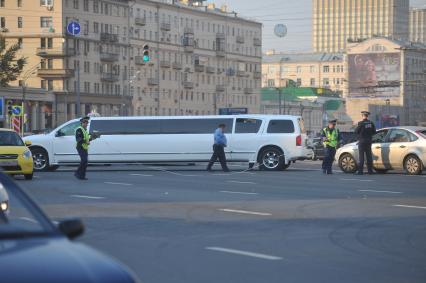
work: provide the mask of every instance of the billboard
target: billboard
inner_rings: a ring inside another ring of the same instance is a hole
[[[352,54],[348,55],[348,86],[349,90],[348,95],[350,97],[398,97],[400,94],[400,53],[373,53],[371,54]]]

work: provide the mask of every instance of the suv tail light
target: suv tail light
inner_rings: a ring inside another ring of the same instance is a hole
[[[299,134],[296,138],[296,146],[302,146],[302,136],[300,135]]]

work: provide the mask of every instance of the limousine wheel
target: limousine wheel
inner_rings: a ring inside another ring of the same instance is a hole
[[[404,168],[407,174],[412,175],[417,175],[421,174],[422,170],[422,164],[420,160],[417,156],[413,155],[410,155],[406,157],[404,161]]]
[[[264,149],[261,154],[260,157],[260,164],[261,169],[270,170],[279,170],[283,168],[284,162],[284,158],[281,151],[277,149],[272,147],[267,147],[269,148]]]
[[[355,160],[353,156],[350,154],[348,153],[346,153],[342,155],[339,160],[339,166],[344,173],[355,173],[357,169],[357,165]]]
[[[48,156],[47,152],[43,149],[39,148],[33,148],[35,149],[31,149],[33,158],[34,170],[37,171],[47,171],[49,167]]]

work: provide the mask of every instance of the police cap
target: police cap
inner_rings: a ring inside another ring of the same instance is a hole
[[[368,116],[371,114],[370,112],[366,111],[362,111],[361,114]]]
[[[331,119],[333,120],[328,120],[328,123],[331,124],[336,124],[337,123],[337,119]]]
[[[90,119],[90,117],[86,116],[84,118],[83,116],[80,120],[81,123],[86,122],[88,122]]]

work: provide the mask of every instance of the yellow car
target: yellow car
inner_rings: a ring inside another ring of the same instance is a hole
[[[30,143],[24,143],[20,136],[13,130],[0,128],[0,171],[12,175],[24,175],[25,179],[30,180],[33,178],[33,160],[31,152],[27,147]]]

